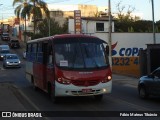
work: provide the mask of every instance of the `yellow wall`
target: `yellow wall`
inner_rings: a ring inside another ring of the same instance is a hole
[[[122,74],[127,75],[138,77],[140,76],[139,60],[139,57],[112,57],[112,69],[113,73],[118,73]]]

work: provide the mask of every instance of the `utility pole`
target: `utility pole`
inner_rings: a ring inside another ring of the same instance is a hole
[[[48,23],[48,27],[49,31],[48,29],[49,33],[49,37],[50,35],[50,23],[51,25],[50,21],[51,23],[50,18],[50,10],[49,13],[49,18]]]
[[[1,23],[1,28],[2,30],[3,20],[3,12],[2,14],[2,19],[0,25]],[[0,6],[2,5],[4,4],[0,4]],[[1,9],[1,11],[2,11],[2,10]]]
[[[112,29],[112,22],[111,9],[111,5],[110,0],[108,0],[108,9],[109,23],[108,36],[109,53],[109,60],[111,69],[112,71],[112,37],[111,39],[112,35],[111,37]]]
[[[152,21],[153,25],[153,43],[156,44],[155,31],[155,26],[154,13],[154,1],[152,0],[152,19],[153,23]]]
[[[34,11],[33,16],[34,14],[33,18],[34,16],[34,22],[33,20],[34,26],[34,36],[35,34],[35,28],[36,28],[35,24],[36,20],[35,13],[35,5],[36,7],[35,2],[37,0],[34,0],[34,5],[33,3],[34,7],[33,13]]]
[[[25,17],[25,28],[24,32],[25,30],[24,39],[25,44],[26,42],[26,15]]]

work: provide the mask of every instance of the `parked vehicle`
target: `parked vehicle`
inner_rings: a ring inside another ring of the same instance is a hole
[[[2,60],[5,55],[11,52],[10,51],[10,50],[8,45],[0,45],[0,60]]]
[[[142,99],[149,97],[151,95],[159,95],[160,97],[160,67],[156,69],[155,69],[151,74],[144,76],[141,77],[138,84],[138,91],[140,98],[144,98]]]
[[[9,43],[10,48],[20,48],[20,45],[19,40],[15,39],[11,39]]]
[[[21,62],[17,54],[6,54],[3,59],[3,66],[4,68],[11,67],[20,67]]]
[[[9,41],[10,39],[9,33],[5,32],[3,32],[1,36],[1,39],[5,41]]]

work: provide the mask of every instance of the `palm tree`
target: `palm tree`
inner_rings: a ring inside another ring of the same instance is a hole
[[[30,16],[30,12],[33,6],[33,5],[30,4],[29,1],[25,0],[14,0],[13,2],[13,6],[14,6],[19,3],[21,3],[15,8],[15,12],[14,10],[16,16],[18,17],[16,18],[21,18],[25,20],[25,34],[26,32],[26,18],[27,16],[29,20]],[[24,33],[24,40],[26,43],[26,36]]]
[[[35,31],[37,24],[37,23],[40,19],[41,21],[43,17],[43,12],[45,14],[47,18],[51,17],[49,15],[49,10],[46,3],[42,0],[30,0],[33,4],[33,8],[31,12],[33,15],[33,17],[34,21],[33,19],[34,23],[34,33],[35,35]]]
[[[15,13],[18,18],[20,17],[26,20],[26,18],[27,16],[29,20],[31,16],[32,14],[34,18],[34,32],[35,34],[35,30],[37,23],[38,19],[42,19],[43,15],[43,13],[47,16],[45,17],[49,17],[49,11],[46,3],[41,0],[15,0],[13,1],[13,5],[14,7],[17,3],[18,5],[15,9]],[[26,25],[26,22],[25,23]]]

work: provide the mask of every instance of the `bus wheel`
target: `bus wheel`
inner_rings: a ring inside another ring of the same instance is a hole
[[[31,80],[33,84],[33,88],[36,92],[38,89],[39,88],[35,85],[35,81],[33,77],[33,75],[31,79]]]
[[[33,84],[33,89],[36,91],[39,89],[34,85]]]
[[[51,88],[51,86],[52,85],[48,84],[48,95],[51,100],[55,103],[57,103],[58,99],[57,101],[57,97],[55,97],[55,93],[54,92]]]
[[[103,97],[103,95],[96,95],[94,96],[96,101],[101,101]]]

